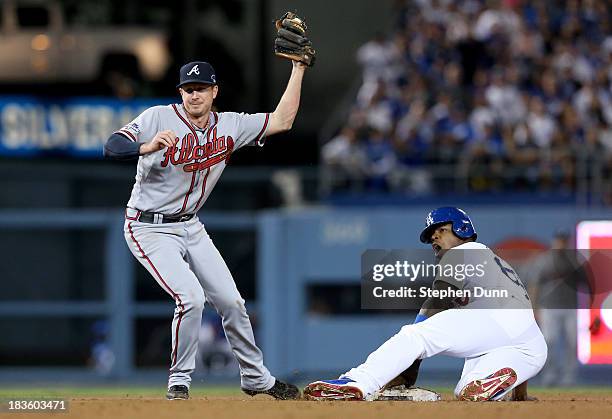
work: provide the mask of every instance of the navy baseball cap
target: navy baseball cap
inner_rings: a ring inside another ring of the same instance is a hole
[[[176,86],[178,88],[185,84],[190,83],[217,84],[215,72],[213,67],[209,63],[197,61],[195,62],[191,62],[182,66],[180,70],[180,83]]]

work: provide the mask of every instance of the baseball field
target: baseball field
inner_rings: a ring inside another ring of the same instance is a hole
[[[262,396],[251,398],[239,392],[236,388],[220,387],[192,388],[192,399],[185,401],[166,401],[163,397],[164,389],[148,387],[102,388],[36,388],[0,388],[0,397],[3,409],[0,417],[12,418],[58,416],[50,412],[26,413],[15,411],[7,412],[8,400],[65,399],[67,410],[60,416],[66,418],[119,418],[144,419],[190,417],[222,419],[227,418],[273,419],[280,418],[298,419],[305,418],[333,418],[348,417],[352,419],[393,418],[471,418],[480,417],[501,419],[506,418],[612,418],[612,390],[608,388],[534,389],[530,392],[540,399],[534,402],[495,402],[475,403],[453,401],[450,389],[442,388],[435,389],[443,394],[443,400],[435,403],[417,402],[334,402],[278,401]]]

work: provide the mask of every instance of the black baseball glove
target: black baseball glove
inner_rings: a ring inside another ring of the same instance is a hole
[[[312,46],[311,42],[306,36],[307,27],[305,21],[300,18],[295,14],[288,11],[285,15],[275,21],[275,25],[277,30],[277,37],[274,44],[274,51],[277,56],[301,62],[309,66],[313,66],[316,58],[316,52]]]

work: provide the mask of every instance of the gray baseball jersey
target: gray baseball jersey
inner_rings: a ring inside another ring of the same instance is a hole
[[[248,144],[262,145],[269,120],[269,113],[250,114],[229,112],[211,112],[208,128],[203,130],[193,125],[189,120],[181,104],[174,104],[166,106],[156,106],[146,110],[131,122],[116,132],[134,141],[145,142],[152,140],[157,133],[164,130],[171,130],[179,137],[176,146],[163,149],[139,158],[135,183],[127,207],[143,211],[161,213],[167,215],[178,215],[196,213],[202,206],[213,189],[226,166],[232,152]]]
[[[455,268],[454,275],[438,275],[435,281],[443,281],[451,284],[462,290],[469,290],[469,297],[460,303],[458,308],[477,308],[504,309],[508,308],[531,309],[532,306],[525,287],[514,269],[506,262],[485,245],[475,242],[467,242],[451,249],[445,253],[440,262],[441,266],[451,266]],[[506,292],[506,296],[499,296],[499,291]],[[464,265],[466,268],[455,269]]]

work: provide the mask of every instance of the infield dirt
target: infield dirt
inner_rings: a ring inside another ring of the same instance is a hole
[[[474,403],[451,400],[449,394],[444,394],[442,401],[433,403],[417,402],[335,402],[279,401],[268,399],[266,395],[252,398],[238,396],[226,397],[196,397],[186,401],[167,401],[160,398],[140,397],[70,398],[69,412],[65,414],[28,414],[12,413],[1,415],[8,418],[35,417],[39,418],[49,416],[64,418],[128,418],[132,419],[183,418],[210,418],[214,419],[237,418],[261,419],[344,418],[356,419],[395,418],[401,419],[416,418],[438,419],[445,418],[461,419],[490,418],[500,419],[507,418],[539,418],[543,419],[584,418],[592,419],[612,418],[612,393],[595,394],[591,395],[564,393],[548,393],[535,402],[496,402]]]

